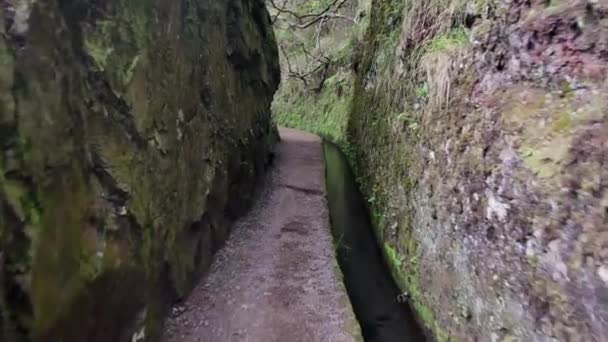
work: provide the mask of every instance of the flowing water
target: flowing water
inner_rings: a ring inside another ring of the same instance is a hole
[[[323,144],[326,164],[326,182],[332,229],[338,257],[338,261],[344,276],[346,287],[366,342],[387,342],[426,341],[421,328],[417,323],[409,305],[398,303],[397,298],[400,292],[391,276],[390,271],[384,260],[372,228],[370,218],[363,197],[359,191],[352,172],[343,153],[333,144],[327,142]]]

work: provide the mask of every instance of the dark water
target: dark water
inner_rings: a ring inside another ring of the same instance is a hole
[[[399,304],[396,299],[400,291],[392,279],[389,269],[385,263],[371,226],[371,222],[363,197],[359,191],[351,170],[345,157],[337,146],[327,142],[323,144],[326,163],[326,180],[333,236],[337,249],[338,261],[345,278],[346,287],[366,342],[421,341],[426,340],[408,304]]]

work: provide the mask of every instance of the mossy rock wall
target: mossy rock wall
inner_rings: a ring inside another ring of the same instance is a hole
[[[16,0],[0,4],[0,341],[135,341],[159,339],[163,315],[172,301],[187,294],[195,278],[208,268],[213,253],[227,237],[230,222],[246,208],[253,195],[255,180],[263,173],[277,132],[270,121],[270,103],[279,81],[278,52],[263,0],[122,0],[100,1],[74,0]]]
[[[400,285],[409,293],[418,315],[438,340],[472,341],[603,341],[608,335],[608,191],[607,184],[608,122],[607,118],[608,2],[602,1],[455,1],[373,0],[371,20],[361,50],[348,135],[356,151],[356,167],[361,185],[370,202],[377,231]]]

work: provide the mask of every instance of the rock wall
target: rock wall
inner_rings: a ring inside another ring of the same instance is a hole
[[[276,133],[270,121],[270,103],[279,81],[278,52],[263,0],[122,0],[100,1],[78,0],[10,0],[0,3],[0,325],[0,341],[136,341],[157,339],[168,304],[187,293],[194,279],[209,266],[211,256],[227,236],[230,221],[240,214],[251,199],[256,178],[264,171]]]
[[[375,0],[372,5],[371,24],[361,44],[361,56],[356,64],[357,80],[349,130],[351,141],[357,149],[357,171],[374,213],[378,233],[401,286],[408,292],[421,319],[439,340],[474,341],[604,341],[608,335],[608,168],[608,85],[608,1],[572,0],[446,1]]]

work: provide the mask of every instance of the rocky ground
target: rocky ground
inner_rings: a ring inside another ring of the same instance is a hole
[[[203,279],[186,301],[175,307],[166,325],[164,340],[168,342],[221,341],[349,341],[360,340],[360,331],[343,285],[334,255],[325,196],[324,177],[321,143],[319,137],[289,129],[281,129],[282,141],[277,147],[274,167],[267,179],[263,192],[254,208],[236,224],[227,245],[217,254],[208,276]]]

